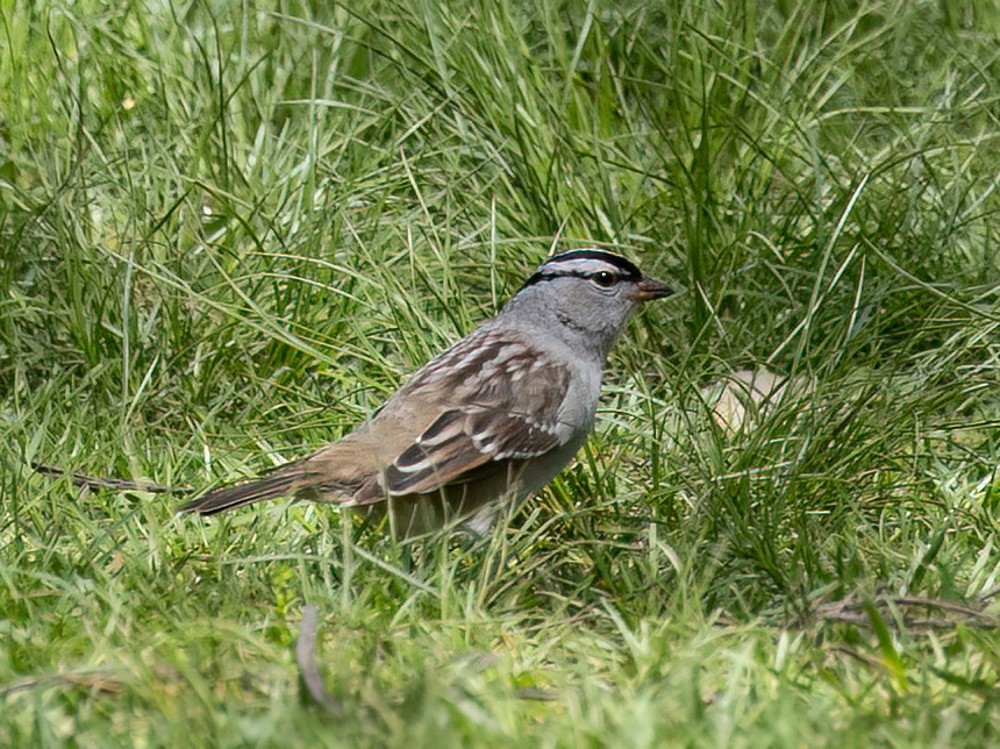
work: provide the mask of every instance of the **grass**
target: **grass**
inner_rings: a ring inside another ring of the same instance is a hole
[[[12,746],[804,746],[985,746],[997,742],[1000,466],[1000,51],[1000,14],[992,2],[723,2],[349,3],[37,3],[3,0],[0,75],[0,433],[7,449],[0,452],[0,743]],[[587,243],[616,247],[685,292],[639,316],[613,354],[599,428],[575,464],[492,535],[474,542],[442,536],[402,544],[328,508],[274,503],[209,522],[173,515],[174,501],[142,492],[87,492],[30,472],[30,461],[193,488],[235,479],[307,452],[366,418],[411,370],[493,312],[550,249]],[[736,370],[766,367],[805,385],[737,434],[718,428],[704,397],[706,386]],[[302,703],[294,646],[306,602],[320,607],[317,664],[340,715]]]

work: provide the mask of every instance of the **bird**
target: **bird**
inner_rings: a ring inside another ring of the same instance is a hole
[[[181,506],[178,511],[206,516],[283,496],[332,504],[388,519],[392,534],[403,537],[422,535],[454,522],[477,536],[489,532],[500,512],[544,487],[571,461],[593,428],[607,355],[633,312],[646,302],[674,294],[666,283],[644,276],[634,263],[620,255],[597,247],[564,251],[545,260],[498,313],[414,373],[370,419],[339,440],[302,459],[287,463],[260,477],[216,488]]]

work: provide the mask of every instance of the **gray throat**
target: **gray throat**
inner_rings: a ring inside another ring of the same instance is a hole
[[[538,338],[552,337],[563,343],[572,351],[577,352],[583,357],[591,357],[603,364],[617,335],[617,331],[610,336],[606,330],[593,330],[583,324],[566,311],[558,308],[547,295],[538,292],[537,288],[528,288],[523,290],[512,298],[499,313],[498,317],[511,318],[517,322],[518,327],[531,333]]]

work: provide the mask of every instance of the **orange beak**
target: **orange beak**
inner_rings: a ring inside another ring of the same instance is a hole
[[[666,284],[657,280],[648,278],[644,278],[636,284],[636,290],[632,297],[635,301],[644,302],[656,299],[668,297],[675,292]]]

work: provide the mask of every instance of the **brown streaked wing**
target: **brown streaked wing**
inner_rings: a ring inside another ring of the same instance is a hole
[[[385,490],[392,496],[432,492],[449,483],[462,483],[464,475],[492,462],[530,459],[560,446],[559,411],[568,390],[569,373],[563,364],[542,358],[527,343],[487,338],[477,353],[460,357],[468,366],[456,366],[446,379],[438,379],[436,384],[462,392],[461,399],[466,405],[447,409],[392,461],[384,472]],[[417,389],[427,388],[435,378],[415,378]],[[475,376],[486,372],[491,376]]]

